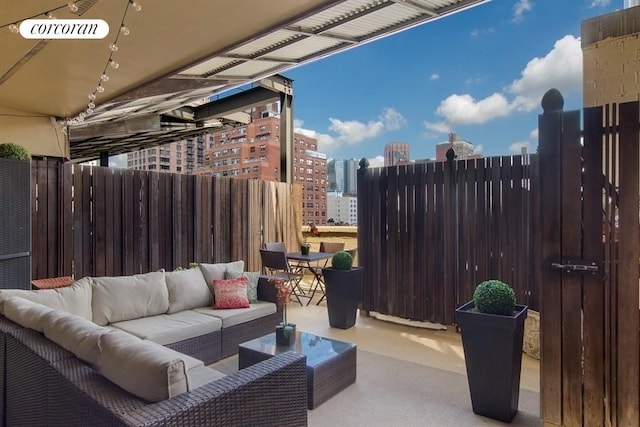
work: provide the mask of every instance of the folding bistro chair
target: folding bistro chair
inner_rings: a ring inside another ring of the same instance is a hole
[[[320,247],[319,252],[330,253],[335,253],[344,250],[345,242],[326,242],[322,241],[324,242],[320,242]],[[319,305],[321,301],[325,298],[326,294],[323,283],[318,279],[316,279],[313,288],[311,292],[311,297],[310,302],[315,295],[315,294],[319,287],[322,294],[320,299],[316,305]],[[325,260],[324,266],[318,266],[318,268],[326,267],[330,260],[330,258]]]
[[[295,272],[292,270],[288,262],[285,251],[275,251],[263,249],[260,249],[263,269],[264,269],[266,274],[272,277],[281,279],[291,287],[292,293],[300,304],[303,305],[300,296],[305,296],[305,294],[300,287],[300,283],[303,277],[303,274]]]
[[[268,243],[263,243],[262,248],[263,249],[271,251],[279,251],[286,252],[286,246],[284,242],[270,242]]]

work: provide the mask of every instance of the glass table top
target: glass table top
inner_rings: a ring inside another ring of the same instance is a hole
[[[304,354],[307,358],[307,365],[312,366],[319,364],[334,357],[339,354],[355,347],[356,344],[339,341],[305,332],[296,331],[296,335],[295,342],[288,346],[277,346],[275,340],[275,332],[241,344],[239,346],[258,352],[273,355],[280,354],[289,351],[293,351],[297,353]]]

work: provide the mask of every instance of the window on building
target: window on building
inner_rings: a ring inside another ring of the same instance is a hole
[[[251,152],[249,153],[254,153],[256,152],[256,148],[255,146],[251,146],[249,151]]]

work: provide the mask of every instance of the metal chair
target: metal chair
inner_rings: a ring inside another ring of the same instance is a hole
[[[303,305],[300,296],[306,296],[304,292],[300,287],[300,283],[303,277],[303,274],[293,271],[288,262],[285,251],[260,249],[262,264],[265,274],[274,278],[281,279],[291,287],[292,293],[300,304]]]
[[[268,243],[263,243],[262,248],[263,249],[271,251],[279,251],[286,252],[286,246],[284,242],[270,242]]]
[[[320,247],[319,251],[327,253],[335,253],[344,250],[345,242],[320,242]],[[314,282],[313,287],[311,291],[311,298],[309,301],[310,303],[319,287],[322,295],[316,305],[320,304],[324,300],[326,293],[322,282],[317,278]],[[330,259],[326,259],[323,267],[318,266],[318,268],[326,267]]]

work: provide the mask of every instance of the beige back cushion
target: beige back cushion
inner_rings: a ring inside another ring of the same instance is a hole
[[[169,307],[168,293],[166,285],[164,272],[152,272],[148,273],[130,276],[108,277],[101,277],[93,278],[93,295],[92,299],[93,321],[99,325],[103,326],[111,323],[166,313]]]
[[[103,376],[127,391],[148,402],[159,402],[188,391],[188,383],[185,362],[172,352],[160,345],[150,341],[142,340],[122,331],[112,331],[108,333],[101,335],[99,344],[101,349],[100,362],[100,372]]]
[[[69,351],[73,353],[81,360],[91,365],[94,369],[99,370],[100,358],[100,352],[99,341],[101,335],[110,331],[109,328],[99,326],[92,322],[77,315],[67,314],[63,316],[58,316],[56,312],[64,313],[53,309],[49,314],[45,315],[43,329],[44,334],[47,338]]]
[[[45,318],[51,311],[58,311],[49,307],[21,297],[13,296],[5,299],[4,304],[4,316],[10,320],[22,326],[42,333],[44,330]]]
[[[168,313],[171,314],[190,309],[208,306],[212,305],[212,297],[202,272],[198,267],[189,269],[165,273],[166,284],[168,290],[169,306]]]
[[[199,264],[199,266],[204,276],[207,285],[212,289],[213,283],[214,280],[218,280],[225,279],[225,274],[227,270],[238,272],[244,272],[244,261],[242,260],[227,263],[207,264],[203,263]]]
[[[65,311],[69,313],[78,315],[92,321],[92,298],[91,277],[85,277],[75,282],[72,286],[63,288],[39,290],[22,290],[10,289],[0,290],[0,314],[4,314],[4,302],[8,297],[16,296],[45,305],[51,308]]]

